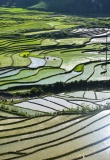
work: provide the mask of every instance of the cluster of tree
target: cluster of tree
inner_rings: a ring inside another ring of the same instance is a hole
[[[82,90],[95,90],[110,89],[110,80],[106,81],[93,81],[89,82],[81,80],[81,81],[77,82],[79,81],[72,82],[70,83],[66,83],[60,82],[50,85],[42,85],[34,86],[27,91],[23,92],[17,92],[16,91],[15,96],[19,96],[25,98],[25,97],[29,97],[40,96],[48,94],[57,94],[63,92],[68,92]],[[22,86],[22,88],[26,89],[30,86]],[[13,87],[13,89],[20,89],[20,87]]]

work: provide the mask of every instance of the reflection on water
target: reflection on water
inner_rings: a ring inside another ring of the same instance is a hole
[[[44,59],[38,58],[30,57],[31,61],[31,64],[27,67],[32,68],[37,68],[45,65],[46,61]]]

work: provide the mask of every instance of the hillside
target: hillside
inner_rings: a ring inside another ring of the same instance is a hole
[[[107,15],[105,14],[110,14],[109,5],[110,7],[110,1],[108,0],[59,0],[61,1],[57,0],[0,0],[0,6],[10,7],[19,7],[28,8],[28,7],[32,9],[37,9],[50,11],[59,12],[67,13],[80,14],[101,14]]]

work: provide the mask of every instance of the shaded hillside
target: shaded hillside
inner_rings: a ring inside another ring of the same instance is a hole
[[[4,6],[8,7],[12,6],[11,7],[13,6],[18,7],[28,8],[27,7],[34,5],[39,1],[37,0],[0,0],[0,6]]]
[[[59,12],[67,13],[80,14],[102,14],[107,15],[105,14],[110,14],[109,5],[110,7],[110,1],[108,0],[59,0],[61,1],[57,0],[0,0],[0,5],[3,6],[7,6],[7,7],[11,6],[27,8],[28,7],[32,9],[38,9],[50,11]]]

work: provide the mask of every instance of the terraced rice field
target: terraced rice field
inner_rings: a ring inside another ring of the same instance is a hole
[[[27,159],[31,159],[35,160],[37,159],[41,160],[46,159],[67,159],[69,160],[82,159],[84,158],[94,160],[98,160],[102,157],[109,160],[109,151],[110,147],[109,143],[110,135],[109,136],[110,126],[109,122],[110,120],[110,111],[106,110],[96,114],[90,115],[80,115],[58,116],[52,116],[32,118],[22,118],[17,117],[11,118],[2,118],[0,122],[0,126],[1,130],[0,135],[0,156],[2,160],[8,160],[21,159],[19,160]]]
[[[22,117],[6,117],[8,116],[1,117],[0,124],[0,130],[1,128],[0,137],[1,146],[0,149],[0,153],[1,159],[6,160],[10,160],[19,159],[21,160],[26,159],[41,160],[54,159],[75,160],[84,159],[98,160],[102,157],[109,160],[109,147],[110,149],[109,141],[110,137],[109,133],[110,129],[110,111],[106,108],[107,109],[102,111],[90,114],[85,114],[63,115],[53,115],[41,117],[28,118]],[[23,102],[15,105],[15,107],[19,105],[23,107],[29,105],[32,110],[34,105],[36,110],[39,104],[39,109],[51,112],[51,110],[56,111],[73,107],[78,107],[79,109],[85,106],[89,106],[93,109],[100,105],[102,109],[106,107],[108,102],[110,102],[110,91],[95,92],[93,91],[81,91],[83,92],[76,91],[78,92],[63,93],[56,95],[39,99],[38,98],[29,100],[27,102]],[[25,106],[24,103],[28,103]]]
[[[65,21],[71,17],[64,16],[60,17],[51,15],[54,13],[50,13],[34,11],[34,16],[33,11],[29,11],[21,9],[11,9],[1,8],[1,17],[0,22],[2,25],[5,24],[4,31],[0,30],[1,35],[0,40],[0,90],[6,90],[6,89],[18,86],[29,86],[38,85],[53,84],[57,82],[69,83],[71,82],[83,80],[93,81],[96,80],[109,80],[109,63],[110,55],[108,51],[107,63],[106,60],[104,49],[106,46],[106,40],[108,40],[108,49],[109,51],[109,29],[105,28],[77,28],[79,23],[76,17],[74,18],[75,24],[69,24]],[[74,36],[62,38],[53,36],[52,38],[48,37],[52,34],[58,35],[62,33],[62,29],[65,32],[68,27],[70,32]],[[77,69],[79,65],[83,65],[83,69]],[[106,65],[106,69],[101,66]],[[108,33],[108,39],[105,38]],[[11,15],[11,14],[13,14],[13,21]],[[11,27],[12,22],[13,26]],[[7,23],[7,19],[9,23]],[[76,35],[80,35],[79,37]]]
[[[15,104],[14,106],[18,106],[24,108],[26,108],[34,110],[41,112],[49,112],[53,113],[63,111],[68,112],[70,108],[71,109],[78,109],[80,112],[83,108],[87,108],[86,107],[92,110],[101,109],[106,109],[108,107],[109,109],[110,97],[110,92],[105,91],[105,92],[85,91],[77,91],[75,92],[63,93],[54,95],[52,96],[48,96],[41,98],[37,98],[33,99],[23,102]]]
[[[100,91],[96,90],[74,91],[54,94],[52,95],[50,89],[47,94],[37,97],[36,95],[31,98],[14,97],[14,101],[9,98],[6,102],[6,93],[11,89],[12,92],[18,92],[18,88],[21,86],[21,91],[24,95],[22,88],[26,87],[26,93],[30,93],[34,90],[27,89],[33,86],[37,88],[38,85],[48,86],[49,84],[52,88],[56,82],[62,82],[67,85],[72,82],[89,81],[95,81],[110,80],[110,50],[110,39],[109,35],[110,29],[105,27],[105,20],[107,20],[107,24],[110,24],[109,19],[88,18],[64,15],[55,15],[55,13],[50,13],[23,9],[7,8],[0,8],[0,96],[3,92],[5,98],[0,97],[0,160],[25,160],[75,160],[83,159],[88,160],[110,160],[110,133],[110,90]],[[93,25],[93,21],[99,26],[97,27]],[[59,86],[58,90],[61,92]]]

